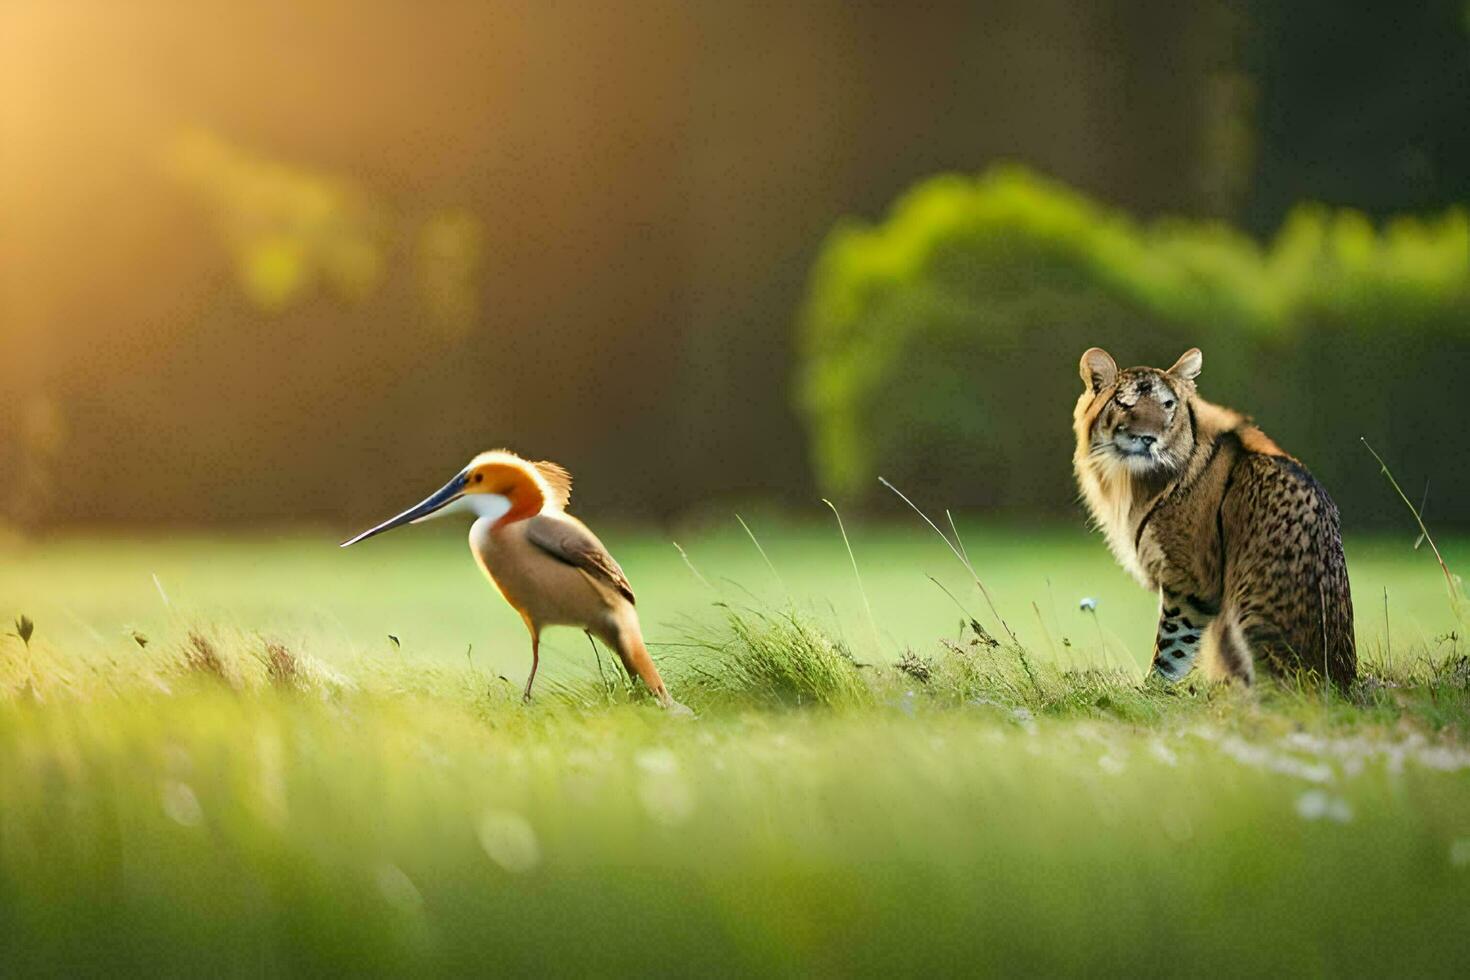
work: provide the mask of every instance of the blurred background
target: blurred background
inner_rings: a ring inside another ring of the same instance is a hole
[[[751,499],[811,508],[821,495],[871,508],[882,473],[930,505],[1080,522],[1069,470],[1078,354],[1098,343],[1124,363],[1168,364],[1189,345],[1205,348],[1204,395],[1247,410],[1330,486],[1351,529],[1406,519],[1358,437],[1381,451],[1433,523],[1470,525],[1470,221],[1470,6],[1461,0],[1419,2],[1008,0],[972,4],[575,2],[7,2],[0,12],[0,516],[13,528],[352,524],[382,517],[437,485],[475,450],[501,445],[566,464],[577,476],[583,511],[659,521]]]

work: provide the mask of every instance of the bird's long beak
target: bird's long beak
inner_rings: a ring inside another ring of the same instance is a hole
[[[439,490],[421,502],[396,516],[342,543],[340,547],[346,547],[404,524],[417,522],[426,519],[461,498],[467,481],[465,474],[461,473]]]

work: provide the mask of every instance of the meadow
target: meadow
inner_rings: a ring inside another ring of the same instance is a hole
[[[734,520],[670,531],[614,527],[603,536],[634,582],[651,649],[695,720],[668,717],[624,685],[577,632],[548,633],[535,702],[518,700],[529,659],[522,625],[477,574],[458,533],[428,526],[340,552],[330,531],[245,536],[70,536],[6,544],[0,615],[27,618],[0,641],[0,973],[543,972],[669,974],[1136,972],[1464,974],[1470,955],[1470,661],[1440,570],[1410,534],[1348,540],[1365,681],[1348,694],[1290,685],[1241,690],[1189,683],[1166,691],[1143,685],[1155,606],[1080,526],[1021,531],[960,524],[965,549],[993,598],[994,611],[950,551],[918,522],[848,523],[859,580],[834,521],[745,515],[760,548]],[[1470,563],[1470,539],[1439,542],[1452,569]]]

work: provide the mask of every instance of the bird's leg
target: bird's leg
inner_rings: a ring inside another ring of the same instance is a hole
[[[532,632],[532,646],[533,662],[523,695],[523,701],[529,703],[531,699],[531,693],[537,669],[539,665],[539,633]]]
[[[584,634],[586,635],[593,650],[595,659],[597,666],[602,690],[605,697],[612,692],[604,672],[600,655],[596,642],[590,630],[584,630]]]

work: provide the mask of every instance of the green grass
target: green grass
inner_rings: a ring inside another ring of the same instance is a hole
[[[464,663],[467,646],[479,667],[524,678],[530,650],[521,621],[484,580],[469,555],[461,529],[428,525],[395,532],[345,551],[336,547],[345,531],[230,537],[68,537],[31,543],[7,542],[0,570],[0,615],[24,612],[36,621],[39,634],[69,650],[126,657],[134,628],[151,637],[197,622],[261,631],[321,658],[376,655]],[[864,658],[893,659],[901,649],[931,650],[972,614],[997,635],[1004,634],[954,556],[918,521],[849,529],[880,637],[876,645],[835,520],[800,523],[748,519],[781,577],[778,581],[734,519],[716,528],[664,532],[598,527],[635,587],[644,627],[655,653],[687,640],[689,627],[724,621],[718,602],[781,607],[794,603]],[[1008,624],[1034,655],[1078,667],[1105,663],[1142,672],[1150,653],[1158,606],[1112,560],[1100,538],[1079,527],[1020,531],[961,525],[965,544]],[[1434,559],[1407,534],[1347,542],[1360,642],[1369,651],[1385,647],[1384,591],[1388,593],[1392,653],[1440,647],[1439,639],[1456,627]],[[595,677],[592,654],[580,633],[552,630],[543,644],[543,676]],[[1470,539],[1441,541],[1451,567],[1470,568]],[[1096,621],[1077,607],[1083,596],[1098,599]],[[703,580],[690,571],[672,544],[682,545]]]
[[[1150,689],[1139,682],[1151,634],[1152,601],[1111,566],[1100,541],[1060,529],[1027,536],[964,527],[968,551],[1021,645],[1010,644],[950,554],[919,529],[849,527],[879,638],[869,624],[836,526],[753,523],[780,582],[738,529],[678,535],[706,586],[660,534],[606,534],[635,585],[656,656],[697,720],[672,719],[621,686],[575,632],[550,643],[533,705],[518,702],[527,659],[519,627],[450,536],[414,534],[339,553],[328,535],[268,539],[58,540],[13,548],[0,576],[0,597],[37,623],[30,641],[0,639],[0,973],[601,973],[1182,972],[1463,974],[1470,961],[1463,934],[1470,893],[1470,662],[1432,559],[1397,540],[1349,542],[1361,646],[1376,678],[1345,696],[1308,687]],[[978,633],[927,575],[934,574],[979,621]],[[1470,557],[1465,541],[1444,548],[1452,567]],[[1099,598],[1097,621],[1076,608],[1082,594]]]

